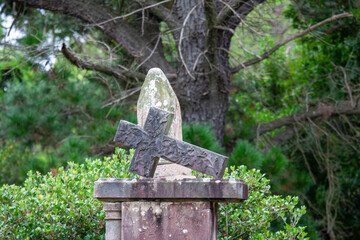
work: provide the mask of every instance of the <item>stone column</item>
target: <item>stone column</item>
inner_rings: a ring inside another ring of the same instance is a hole
[[[105,236],[106,240],[121,240],[122,220],[122,211],[121,209],[122,207],[120,202],[113,203],[109,202],[107,202],[103,204],[103,210],[105,211],[106,217],[105,215],[106,227],[106,232]]]

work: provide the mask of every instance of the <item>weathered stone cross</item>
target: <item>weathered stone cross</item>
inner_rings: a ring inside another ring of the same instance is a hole
[[[222,177],[228,161],[227,157],[221,155],[182,141],[177,140],[166,135],[172,122],[173,114],[153,107],[151,107],[145,122],[144,128],[126,121],[121,120],[116,133],[114,140],[128,147],[136,149],[130,166],[129,171],[145,177],[153,177],[159,158],[162,158],[192,169],[218,178]]]

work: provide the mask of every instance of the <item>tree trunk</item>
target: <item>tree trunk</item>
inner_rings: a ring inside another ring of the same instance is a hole
[[[225,125],[225,116],[228,106],[228,96],[230,73],[227,52],[215,50],[221,48],[229,49],[231,35],[224,32],[223,34],[215,30],[215,24],[210,23],[206,14],[211,14],[212,9],[206,9],[202,0],[194,1],[177,1],[176,12],[180,22],[184,23],[182,32],[177,37],[179,56],[179,63],[175,90],[179,99],[183,114],[183,120],[190,123],[199,122],[208,122],[212,124],[217,138],[222,144]]]
[[[149,11],[155,15],[147,19],[142,16],[138,22],[128,20],[124,17],[118,16],[110,7],[93,0],[80,0],[76,1],[68,0],[13,0],[28,7],[44,9],[72,16],[83,20],[93,25],[109,37],[118,43],[130,54],[135,58],[144,70],[148,70],[153,67],[160,67],[167,74],[173,74],[176,70],[166,59],[163,53],[161,39],[157,36],[159,32],[153,28],[158,28],[161,21],[167,22],[178,46],[179,59],[175,84],[175,90],[180,102],[183,112],[183,120],[187,122],[211,122],[218,140],[223,141],[225,122],[225,116],[228,106],[229,86],[231,70],[229,66],[228,55],[232,34],[229,29],[233,31],[239,24],[241,19],[245,18],[254,8],[265,0],[245,0],[225,1],[203,0],[180,0],[174,1],[170,11],[167,7],[153,4]],[[150,25],[143,23],[148,20]]]

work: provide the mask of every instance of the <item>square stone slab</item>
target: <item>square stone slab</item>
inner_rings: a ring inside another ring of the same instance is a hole
[[[211,179],[207,178],[195,179],[172,179],[170,180],[162,178],[129,179],[107,178],[102,178],[95,182],[94,191],[94,197],[101,201],[120,202],[142,201],[185,202],[205,201],[214,202],[240,202],[247,199],[248,195],[248,187],[242,180],[236,179]]]

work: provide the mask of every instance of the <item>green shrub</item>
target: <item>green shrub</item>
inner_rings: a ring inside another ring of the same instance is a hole
[[[0,186],[4,184],[22,184],[26,178],[28,170],[38,169],[39,171],[44,170],[44,166],[46,169],[46,164],[39,159],[35,157],[33,153],[27,148],[22,148],[19,143],[12,141],[8,141],[5,143],[0,145]]]
[[[103,177],[130,178],[136,177],[127,171],[131,156],[126,155],[124,150],[118,150],[116,155],[111,158],[107,158],[103,161],[97,160],[86,160],[86,164],[80,164],[69,163],[70,168],[66,171],[61,167],[57,173],[49,173],[45,175],[29,172],[28,177],[23,187],[12,185],[5,185],[0,188],[0,239],[93,239],[100,239],[104,232],[104,212],[102,211],[102,203],[93,198],[93,185],[96,180]]]
[[[102,239],[104,235],[104,213],[102,209],[102,202],[93,199],[93,183],[98,179],[103,177],[132,178],[136,176],[127,171],[133,152],[127,155],[124,150],[118,150],[115,155],[102,161],[98,160],[91,161],[87,159],[85,164],[68,163],[70,167],[67,171],[60,167],[57,173],[49,173],[45,175],[30,172],[23,187],[12,185],[5,185],[0,188],[0,239]],[[220,228],[219,235],[223,239],[249,239],[302,238],[306,235],[303,227],[297,227],[297,221],[305,212],[304,207],[296,209],[297,198],[274,196],[269,191],[269,181],[258,171],[253,170],[247,171],[244,166],[226,171],[225,177],[242,178],[249,186],[249,199],[243,203],[224,205],[220,206],[219,224]],[[274,225],[276,220],[281,220],[283,224]]]
[[[242,203],[221,204],[219,210],[219,217],[218,221],[219,229],[218,238],[225,240],[236,239],[305,239],[306,236],[305,227],[297,226],[300,218],[307,212],[304,206],[297,208],[298,201],[298,197],[287,196],[283,197],[271,194],[269,182],[260,171],[255,169],[249,170],[244,166],[237,167],[233,166],[230,170],[228,168],[223,176],[226,178],[239,178],[249,185],[249,194],[248,199]]]

